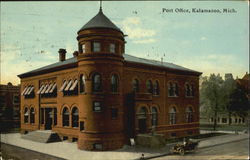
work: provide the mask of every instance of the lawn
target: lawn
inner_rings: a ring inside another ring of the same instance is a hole
[[[245,125],[217,125],[216,130],[219,131],[217,130],[230,131],[242,131],[247,129],[248,127]],[[200,129],[203,130],[213,130],[213,125],[211,124],[200,124]]]

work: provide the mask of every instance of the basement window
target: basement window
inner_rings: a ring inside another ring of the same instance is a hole
[[[175,133],[171,133],[171,137],[176,137],[178,135]]]
[[[103,147],[101,143],[96,143],[94,144],[93,145],[93,149],[98,150],[102,150]]]

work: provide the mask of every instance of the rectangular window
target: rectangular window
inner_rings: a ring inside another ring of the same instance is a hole
[[[82,120],[80,123],[80,131],[84,130],[85,129],[84,122]]]
[[[1,95],[0,98],[0,104],[2,108],[5,104],[6,100],[4,95]]]
[[[116,108],[111,108],[111,118],[113,119],[117,119],[118,115],[118,109]]]
[[[101,46],[99,42],[93,42],[93,52],[100,52],[101,50]]]
[[[94,103],[93,101],[93,111],[96,112],[101,112],[102,110],[101,102],[99,102],[95,101]]]
[[[212,121],[210,122],[213,122],[213,118],[209,119]]]
[[[110,46],[110,51],[111,53],[115,53],[115,44],[111,43]]]
[[[85,50],[85,44],[82,44],[82,53],[83,53],[87,52]]]
[[[102,150],[102,144],[100,143],[96,143],[94,144],[93,145],[93,149],[100,150]]]
[[[15,95],[13,97],[13,103],[15,104],[19,104],[20,103],[19,96]]]
[[[227,118],[222,118],[222,123],[227,123]]]

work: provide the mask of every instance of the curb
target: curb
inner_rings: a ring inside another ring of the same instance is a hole
[[[227,142],[220,143],[218,144],[210,145],[202,147],[199,147],[199,149],[202,149],[216,146],[223,145],[229,143],[231,143],[244,140],[246,139],[250,139],[248,137],[247,138],[243,138],[231,141]]]
[[[243,138],[231,141],[221,143],[212,145],[208,145],[203,147],[198,147],[198,149],[202,149],[216,146],[223,145],[229,143],[231,143],[241,141],[247,139],[249,139],[249,137],[245,137],[247,138]],[[144,157],[144,159],[138,158],[133,160],[147,160],[155,158],[162,157],[169,155],[171,155],[171,153],[163,153],[163,154],[152,156]]]

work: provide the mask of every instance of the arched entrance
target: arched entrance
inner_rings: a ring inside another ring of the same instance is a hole
[[[146,133],[147,129],[147,111],[146,107],[142,107],[139,111],[139,113],[137,115],[138,123],[139,133]]]

